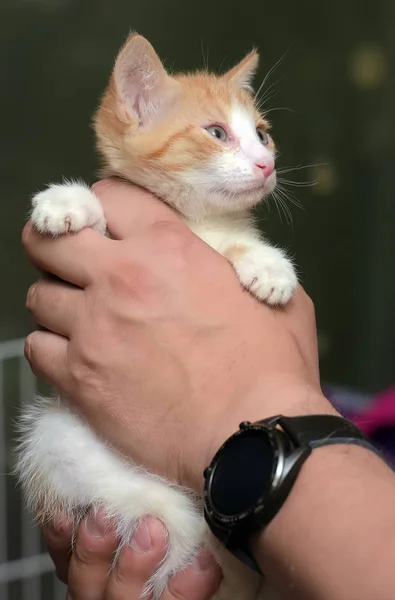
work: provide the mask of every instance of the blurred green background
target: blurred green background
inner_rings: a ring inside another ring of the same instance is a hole
[[[255,45],[261,52],[261,67],[257,83],[282,56],[286,54],[266,85],[272,130],[281,152],[278,166],[318,165],[289,173],[289,179],[299,182],[317,181],[313,187],[291,187],[304,209],[291,205],[293,225],[287,224],[272,204],[270,212],[263,206],[259,212],[264,230],[295,255],[303,283],[316,304],[323,380],[370,392],[382,389],[395,381],[395,201],[395,0],[363,3],[359,0],[334,0],[330,3],[310,0],[272,2],[253,0],[196,0],[1,0],[0,7],[0,194],[0,264],[2,291],[0,298],[0,342],[22,337],[33,327],[24,307],[26,289],[36,275],[25,259],[20,246],[20,232],[28,214],[30,196],[49,182],[59,181],[63,176],[95,181],[97,166],[90,119],[110,72],[115,55],[131,29],[149,38],[168,66],[177,70],[202,67],[205,59],[213,70],[231,66]],[[22,391],[10,364],[5,376],[8,389]],[[5,417],[14,414],[12,393],[6,394]],[[18,586],[3,592],[18,600],[22,592]],[[7,429],[5,450],[7,457],[10,434]],[[7,529],[18,527],[11,518]],[[44,598],[43,587],[34,598]],[[8,508],[15,500],[11,493]]]
[[[276,93],[268,103],[268,109],[290,108],[269,113],[281,154],[279,166],[326,164],[290,174],[290,179],[300,181],[317,180],[315,187],[293,189],[305,209],[292,207],[293,227],[281,222],[276,210],[265,211],[264,230],[295,253],[304,284],[316,303],[321,345],[322,374],[325,379],[373,390],[386,386],[394,379],[395,349],[395,281],[393,264],[395,256],[395,75],[395,1],[385,0],[362,4],[358,0],[257,2],[156,0],[2,0],[0,7],[0,57],[1,173],[0,264],[3,286],[0,302],[0,340],[25,335],[30,325],[24,307],[25,288],[35,275],[24,260],[18,239],[27,214],[30,196],[48,182],[60,180],[62,176],[80,176],[93,183],[97,167],[89,121],[108,77],[118,49],[132,28],[149,38],[169,66],[176,69],[203,67],[203,53],[212,69],[229,67],[255,44],[261,51],[261,69],[257,82],[285,54],[283,59],[268,83]]]

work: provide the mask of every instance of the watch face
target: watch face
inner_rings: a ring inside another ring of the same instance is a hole
[[[270,435],[261,430],[249,429],[231,439],[220,455],[211,475],[210,498],[210,503],[213,509],[225,517],[235,516],[245,512],[252,508],[259,502],[264,502],[265,496],[270,491],[277,462],[277,452]]]

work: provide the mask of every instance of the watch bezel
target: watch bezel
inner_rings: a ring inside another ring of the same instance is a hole
[[[205,505],[205,509],[209,517],[214,520],[217,524],[225,527],[236,524],[255,514],[264,510],[266,498],[271,497],[282,481],[285,468],[287,448],[283,432],[276,428],[276,421],[271,420],[266,423],[253,423],[245,422],[240,424],[240,429],[230,437],[226,441],[219,449],[204,473],[205,479],[203,494]],[[273,463],[269,486],[265,492],[251,507],[239,513],[230,516],[222,514],[213,506],[211,495],[212,483],[215,476],[215,471],[221,456],[226,447],[232,443],[235,438],[248,435],[250,431],[258,431],[262,434],[266,435],[273,451]]]

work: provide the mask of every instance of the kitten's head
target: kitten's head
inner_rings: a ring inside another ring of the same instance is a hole
[[[234,213],[252,207],[273,190],[276,183],[274,142],[268,132],[269,126],[257,109],[250,83],[258,66],[258,55],[254,50],[222,77],[205,72],[171,75],[167,73],[161,61],[148,41],[140,36],[132,34],[118,56],[110,81],[94,120],[98,148],[104,160],[104,174],[121,176],[150,190],[189,218],[198,219],[208,215]]]

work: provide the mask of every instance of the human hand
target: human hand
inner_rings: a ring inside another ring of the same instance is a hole
[[[36,331],[27,338],[26,355],[34,372],[68,397],[96,431],[122,452],[152,470],[201,492],[203,470],[226,437],[235,431],[240,421],[261,419],[281,412],[286,415],[333,411],[320,392],[315,323],[312,303],[300,287],[286,309],[274,310],[259,303],[242,288],[228,262],[196,237],[172,210],[146,192],[121,182],[108,180],[94,187],[103,205],[110,231],[114,239],[109,239],[90,229],[56,239],[37,235],[28,223],[22,236],[26,252],[36,266],[74,285],[46,279],[35,283],[28,292],[27,305],[37,322],[48,331]]]
[[[113,569],[111,567],[117,547],[116,533],[99,509],[95,517],[92,513],[80,524],[72,551],[71,544],[73,530],[71,524],[61,516],[44,528],[44,536],[59,578],[68,585],[67,600],[139,600],[149,579],[153,575],[166,552],[166,531],[160,521],[149,517],[145,519],[132,538],[129,546],[123,548]],[[161,598],[165,600],[208,600],[216,592],[221,580],[221,570],[208,552],[204,550],[190,567],[174,576],[169,582],[168,587]]]

